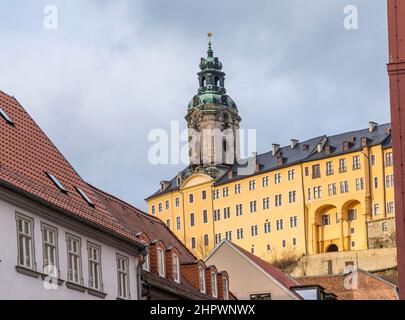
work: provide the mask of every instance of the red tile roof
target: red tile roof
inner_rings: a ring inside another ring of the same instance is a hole
[[[32,195],[57,207],[68,211],[78,217],[109,231],[133,241],[137,241],[137,236],[121,225],[114,215],[110,213],[94,192],[79,175],[15,98],[0,91],[0,106],[14,122],[15,126],[8,124],[0,118],[1,151],[0,156],[0,180]],[[53,174],[64,186],[67,190],[67,194],[62,193],[47,176],[46,172]],[[95,208],[90,207],[74,187],[82,189],[95,204]]]
[[[232,244],[233,246],[242,253],[246,256],[259,267],[276,280],[284,286],[289,289],[289,288],[300,285],[300,283],[293,278],[288,275],[284,274],[281,270],[276,267],[272,265],[268,262],[260,258],[248,251],[237,245],[233,243]]]

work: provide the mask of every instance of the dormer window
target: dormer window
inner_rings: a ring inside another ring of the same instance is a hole
[[[199,267],[199,284],[200,292],[202,293],[206,293],[206,288],[205,275],[205,271],[203,267]]]
[[[159,276],[164,278],[165,276],[165,256],[163,250],[160,248],[158,248],[157,250],[157,254],[158,272]]]
[[[228,280],[227,278],[223,278],[223,292],[224,300],[229,300],[229,285]]]
[[[182,181],[182,180],[180,176],[178,176],[176,180],[177,186],[179,186],[180,188]]]
[[[149,272],[150,270],[150,257],[149,252],[145,257],[145,261],[143,265],[142,264],[142,269]],[[146,247],[147,245],[147,243],[143,241],[143,243],[144,243]]]
[[[180,283],[180,266],[179,259],[177,255],[173,254],[172,257],[173,276],[173,280],[178,283]]]
[[[217,282],[217,276],[215,272],[211,272],[211,288],[212,296],[216,298],[218,297]]]

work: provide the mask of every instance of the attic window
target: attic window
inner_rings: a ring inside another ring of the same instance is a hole
[[[57,187],[61,192],[66,193],[67,193],[67,190],[65,188],[55,176],[48,172],[46,172],[47,175],[51,180]]]
[[[1,107],[0,109],[0,114],[3,119],[10,125],[14,126],[14,123],[4,110]]]
[[[95,207],[95,205],[92,201],[82,189],[78,187],[76,187],[76,189],[78,192],[83,198],[90,206]]]

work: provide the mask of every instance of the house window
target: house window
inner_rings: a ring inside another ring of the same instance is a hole
[[[230,207],[226,207],[225,209],[224,207],[224,219],[229,219],[230,217]]]
[[[178,283],[180,283],[180,265],[178,256],[174,254],[175,255],[172,255],[172,264],[173,271],[172,269],[173,275],[173,280]]]
[[[250,204],[250,212],[253,213],[257,211],[257,202],[255,201],[251,201]]]
[[[286,246],[286,240],[282,240],[282,247],[285,248]]]
[[[68,257],[68,281],[73,283],[80,284],[82,283],[81,259],[81,243],[80,239],[69,235],[67,235]]]
[[[219,234],[215,234],[215,243],[217,246],[220,242],[221,244],[222,237],[220,233]]]
[[[320,178],[321,175],[320,170],[320,165],[318,164],[312,166],[312,177],[313,179]]]
[[[297,242],[297,239],[295,238],[292,239],[293,246],[296,246]]]
[[[315,187],[313,187],[313,199],[316,199],[321,198],[321,187],[319,186]]]
[[[166,225],[170,230],[171,225],[170,221],[171,223],[170,219],[167,219],[166,221]]]
[[[348,181],[347,180],[345,181],[340,182],[340,189],[341,193],[348,193],[349,191]]]
[[[152,215],[155,215],[156,213],[156,211],[155,206],[152,206],[151,211],[152,211]]]
[[[357,170],[360,169],[361,165],[360,164],[360,156],[354,156],[353,159],[353,170]]]
[[[342,158],[344,159],[339,159],[339,172],[342,173],[347,171],[346,163],[346,159]]]
[[[357,178],[356,181],[356,190],[359,191],[364,189],[364,178]]]
[[[205,271],[203,267],[199,267],[199,284],[200,292],[202,293],[206,293],[206,289],[205,276]]]
[[[333,196],[336,195],[336,183],[331,183],[333,184],[329,184],[328,187],[328,194],[329,196]]]
[[[118,298],[123,299],[128,299],[130,298],[129,285],[129,279],[128,266],[129,262],[128,258],[118,255],[117,256],[117,260],[118,282]]]
[[[53,276],[55,278],[59,276],[58,271],[59,267],[58,263],[57,240],[57,230],[54,228],[43,224],[42,227],[43,252],[43,270],[44,274]]]
[[[270,204],[270,200],[269,197],[267,197],[263,199],[263,208],[264,210],[269,209]]]
[[[335,219],[336,223],[340,223],[340,219],[339,214],[337,211],[335,214]]]
[[[386,178],[386,186],[387,188],[395,186],[394,185],[394,176],[392,173],[391,175],[387,175]]]
[[[180,230],[181,228],[181,218],[180,217],[176,217],[176,226],[177,230]]]
[[[357,220],[357,210],[355,209],[349,209],[348,212],[348,220],[351,221]]]
[[[149,272],[150,270],[150,257],[149,252],[145,257],[145,261],[142,266],[142,269]],[[145,244],[146,247],[147,245],[148,244],[144,241],[141,241]]]
[[[209,238],[208,234],[205,234],[204,237],[204,246],[207,247],[209,246]]]
[[[159,248],[157,250],[157,257],[158,269],[158,273],[160,277],[165,277],[165,257],[163,249]]]
[[[208,211],[207,210],[203,210],[203,223],[206,223],[204,224],[208,223]]]
[[[374,188],[378,188],[378,177],[374,177]]]
[[[207,198],[207,194],[206,190],[203,190],[202,193],[202,200],[206,200]]]
[[[269,184],[269,176],[266,176],[262,178],[262,185],[263,187],[267,187]]]
[[[243,215],[243,208],[242,204],[238,204],[237,206],[236,204],[236,216],[240,216]]]
[[[249,190],[255,190],[256,185],[256,181],[254,180],[250,180],[249,183]]]
[[[327,162],[326,163],[326,175],[332,175],[333,173],[333,162],[331,161]]]
[[[160,203],[159,202],[158,207],[159,212],[162,212],[162,203]]]
[[[374,166],[376,162],[376,158],[374,154],[373,153],[370,157],[370,163],[373,167]]]
[[[258,225],[254,225],[252,226],[251,227],[251,235],[253,236],[257,236],[258,234]]]
[[[270,233],[271,231],[271,221],[270,223],[267,219],[266,222],[264,224],[264,232],[266,233]]]
[[[275,184],[277,184],[281,183],[281,173],[278,173],[274,175]]]
[[[296,191],[290,191],[289,194],[289,203],[293,203],[296,202]]]
[[[178,197],[176,197],[175,202],[175,206],[178,207],[180,206],[180,198]]]
[[[101,261],[101,248],[98,246],[88,243],[88,248],[89,270],[89,286],[90,288],[98,291],[102,291],[102,284]]]
[[[322,226],[326,226],[331,224],[330,215],[328,214],[323,214],[322,217]]]
[[[223,197],[228,197],[229,193],[229,187],[225,187],[224,189],[223,187]]]
[[[170,206],[170,204],[168,200],[165,202],[166,211],[167,210],[169,210]]]
[[[295,170],[293,169],[291,170],[289,170],[288,173],[288,179],[289,181],[294,180],[295,176]]]
[[[192,249],[196,249],[196,241],[195,237],[192,237],[191,240],[191,245]]]
[[[224,295],[224,300],[229,300],[229,283],[227,278],[223,278],[223,287],[224,293],[223,297]]]
[[[309,176],[309,168],[307,167],[305,167],[304,172],[305,172],[305,176]]]
[[[241,193],[241,185],[240,184],[236,184],[235,187],[235,194],[237,194]]]
[[[194,213],[190,213],[190,225],[191,227],[195,226],[195,215]]]
[[[218,297],[217,280],[217,276],[215,272],[211,272],[211,284],[212,296],[216,298]]]
[[[243,228],[239,228],[241,229],[237,229],[237,239],[243,239]]]
[[[379,215],[380,213],[380,208],[379,203],[375,203],[373,207],[373,211],[374,215]]]
[[[232,231],[226,231],[225,236],[225,237],[228,241],[232,241]]]
[[[393,161],[392,152],[388,152],[390,153],[386,153],[385,156],[385,166],[388,167],[393,165]]]
[[[387,213],[390,214],[394,213],[394,202],[392,201],[390,202],[388,202],[387,205]]]
[[[220,209],[215,209],[214,212],[214,221],[219,221],[220,219]]]
[[[282,205],[282,196],[283,195],[279,194],[275,196],[275,206],[277,207]]]
[[[384,232],[388,231],[388,223],[387,222],[383,222],[382,225],[382,232]]]
[[[309,202],[311,200],[311,196],[312,192],[311,194],[311,188],[308,188],[308,197],[307,195]]]
[[[19,265],[30,269],[34,269],[36,268],[34,260],[34,256],[33,233],[33,220],[22,216],[18,215],[16,219],[17,221],[18,243],[18,261]]]
[[[189,203],[194,203],[194,195],[193,194],[189,194]]]
[[[219,199],[219,190],[213,190],[213,199]]]
[[[297,216],[294,216],[290,217],[290,227],[292,228],[297,227],[298,223],[297,224],[298,220],[298,217]]]
[[[277,230],[283,230],[283,219],[278,219],[277,221],[276,219],[276,224]]]

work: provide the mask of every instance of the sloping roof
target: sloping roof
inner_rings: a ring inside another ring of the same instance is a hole
[[[175,247],[179,250],[181,263],[194,263],[197,259],[160,219],[145,213],[137,208],[111,195],[92,186],[91,187],[98,196],[100,200],[114,217],[129,230],[134,234],[138,234],[144,232],[148,236],[151,241],[159,240],[163,242],[167,248]]]
[[[239,246],[234,243],[227,240],[223,240],[220,245],[219,245],[209,254],[205,260],[206,262],[222,245],[227,245],[231,248],[238,252],[259,269],[266,273],[269,277],[275,280],[284,287],[293,295],[300,298],[293,290],[290,290],[290,288],[301,284],[293,278],[286,274],[285,274],[279,269],[268,262],[260,258],[248,251]]]
[[[354,282],[348,278],[349,274],[328,275],[320,276],[302,277],[296,279],[301,285],[319,285],[324,288],[329,292],[335,294],[338,300],[397,300],[398,298],[397,290],[396,286],[375,275],[369,273],[358,268],[357,277],[357,288]],[[354,285],[353,289],[348,285]]]
[[[369,146],[381,144],[384,148],[391,146],[391,136],[390,131],[387,131],[391,126],[390,122],[385,124],[377,125],[371,133],[368,129],[363,129],[330,136],[324,135],[313,138],[297,143],[295,147],[287,146],[281,147],[275,156],[271,151],[256,156],[256,161],[259,166],[259,172],[255,172],[251,176],[274,170],[299,163],[316,160],[328,157],[340,155],[345,153],[358,151],[362,149],[361,144],[361,138],[367,138]],[[224,174],[215,181],[214,185],[220,185],[243,178],[250,176],[248,175],[238,175],[238,170],[245,167],[248,159],[244,159],[230,167],[228,171],[233,173],[231,178],[228,174]],[[149,197],[147,199],[178,189],[175,178],[170,180],[168,188],[163,191],[159,190]],[[330,154],[326,154],[325,148],[320,152],[317,151],[317,146],[321,143],[331,146]],[[353,142],[347,151],[343,149],[343,143],[349,139]],[[282,165],[278,164],[277,157],[281,152],[284,159]],[[187,168],[182,171],[182,174],[187,174],[190,170]]]
[[[137,236],[125,228],[107,209],[94,192],[75,170],[15,98],[0,91],[0,106],[13,121],[14,125],[8,124],[0,118],[1,151],[0,156],[0,179],[3,183],[40,199],[56,207],[71,212],[73,216],[132,241],[137,243]],[[66,194],[60,191],[45,173],[50,173],[56,177],[67,190]],[[94,208],[88,204],[78,192],[75,187],[80,187],[95,205]]]

